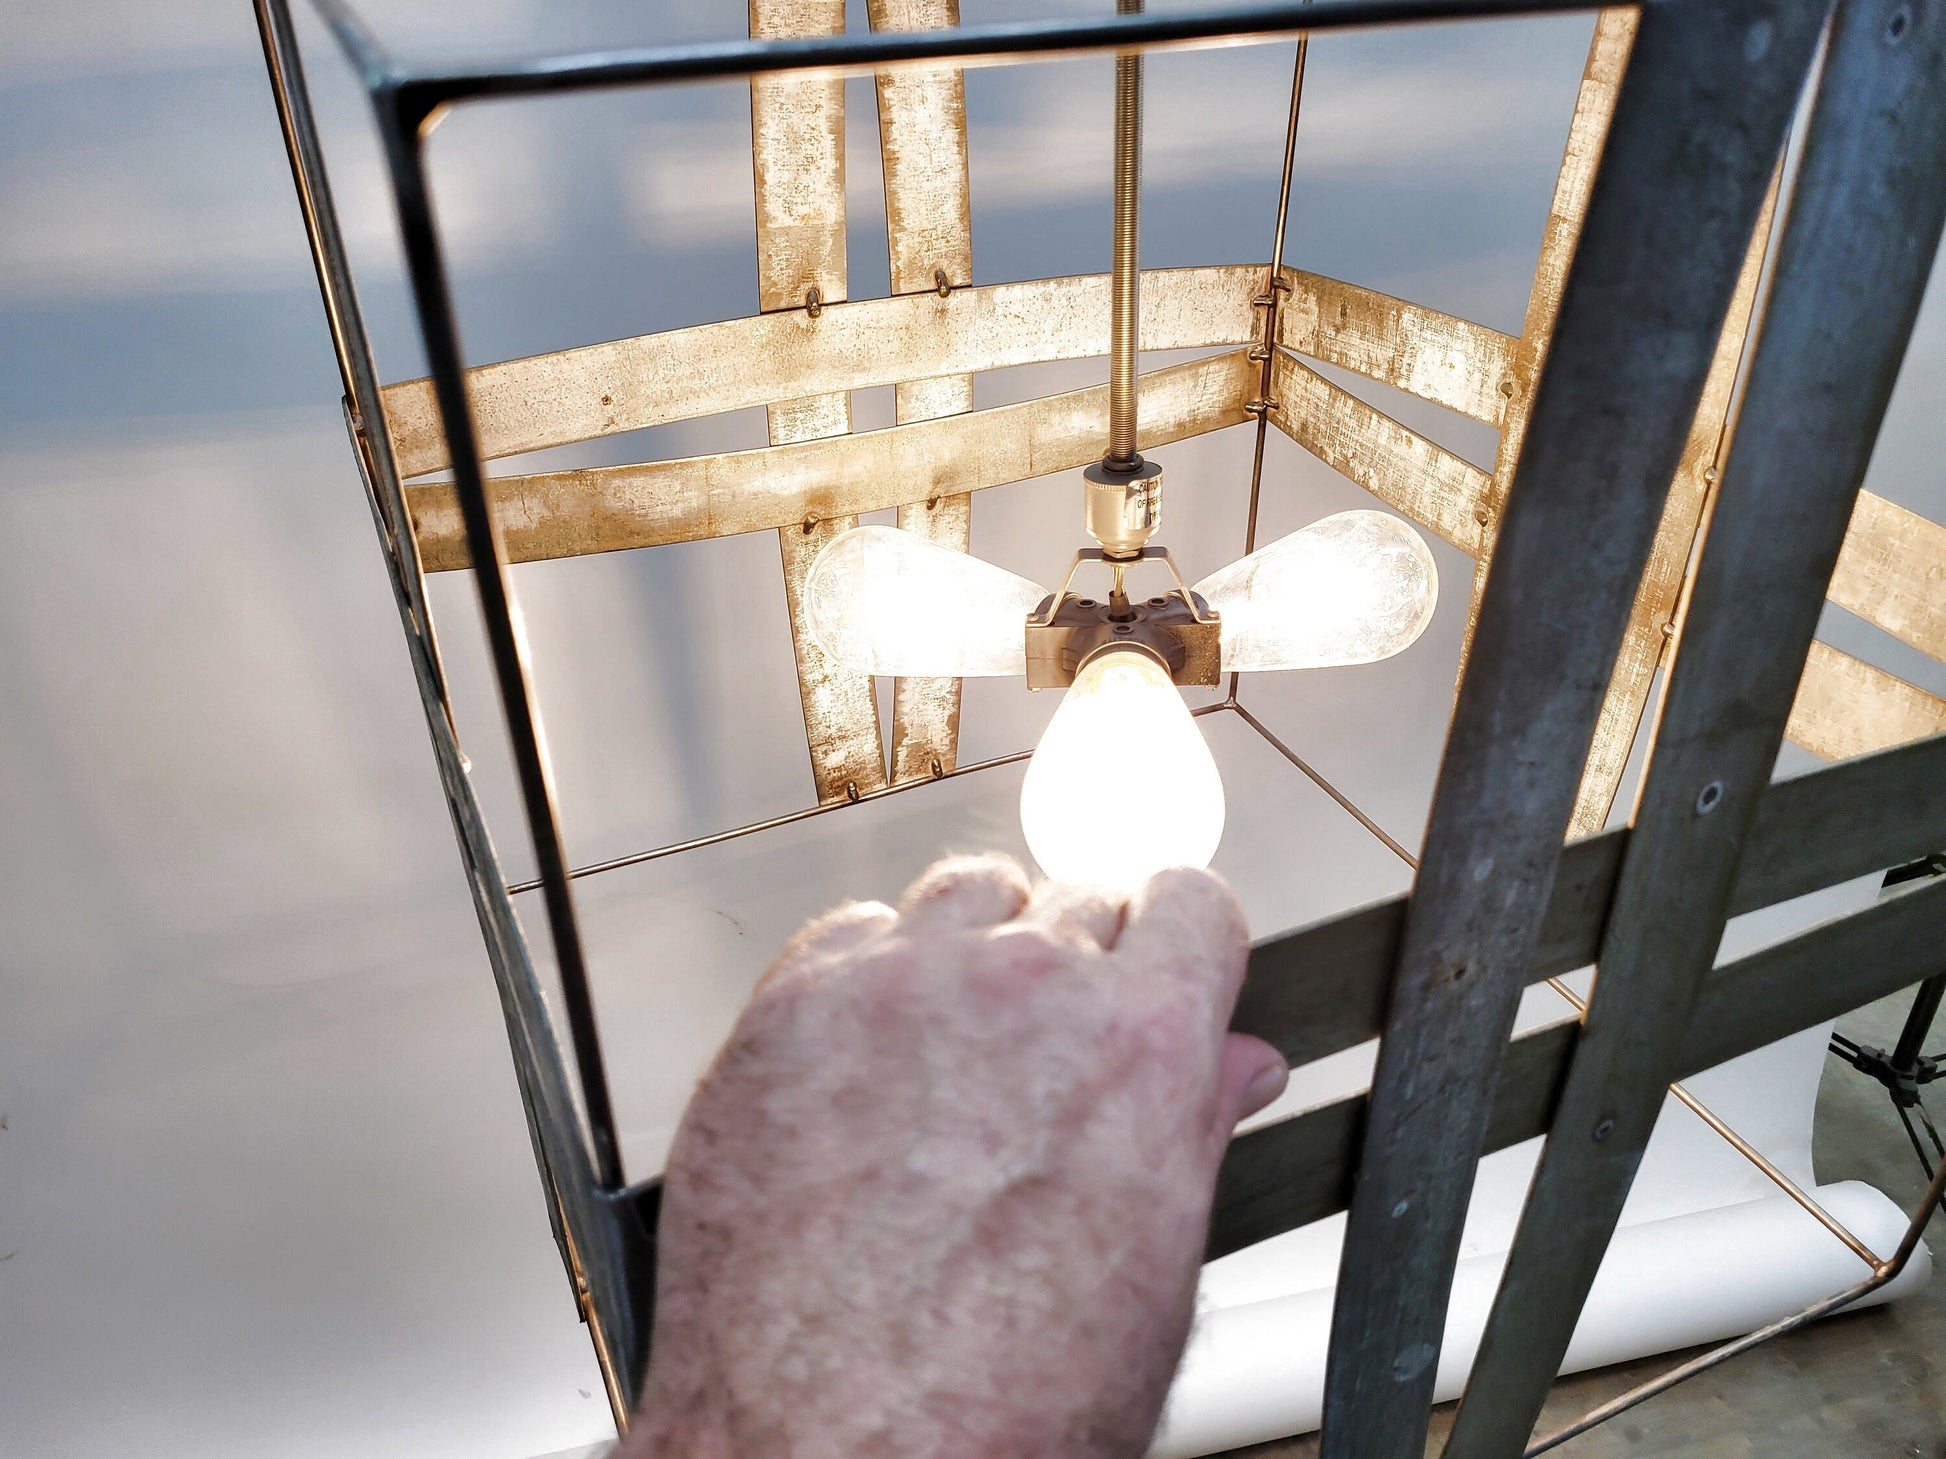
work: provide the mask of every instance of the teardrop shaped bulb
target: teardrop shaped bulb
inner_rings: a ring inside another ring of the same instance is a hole
[[[1220,843],[1225,815],[1223,784],[1208,745],[1165,669],[1145,651],[1121,649],[1104,652],[1085,663],[1057,709],[1030,762],[1021,791],[1021,825],[1029,850],[1049,878],[1131,891],[1156,871],[1175,866],[1206,867]]]
[[[805,588],[806,619],[813,637],[825,653],[844,667],[861,673],[904,676],[997,676],[1025,673],[1025,619],[1047,595],[1040,586],[976,557],[942,547],[912,533],[889,526],[867,525],[841,533],[825,546],[814,561]]]
[[[1255,671],[1338,666],[1373,662],[1396,654],[1414,642],[1431,622],[1438,596],[1437,568],[1430,551],[1418,532],[1402,519],[1376,510],[1354,510],[1328,516],[1205,577],[1195,588],[1221,616],[1221,665],[1224,671]]]

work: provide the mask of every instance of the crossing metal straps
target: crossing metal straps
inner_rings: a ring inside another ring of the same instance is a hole
[[[1822,25],[1820,8],[1786,0],[1644,6],[1508,495],[1404,929],[1350,1213],[1326,1379],[1322,1459],[1419,1459],[1468,1191],[1492,1111],[1498,1067],[1545,910],[1600,701],[1794,102]]]
[[[1450,1459],[1500,1459],[1523,1449],[1568,1344],[1681,1054],[1727,916],[1741,849],[1774,763],[1816,625],[1946,218],[1946,12],[1892,0],[1843,0],[1838,9],[1734,448],[1723,475],[1607,928],[1586,1021],[1447,1453]]]
[[[1733,451],[1718,489],[1687,618],[1602,945],[1594,995],[1447,1453],[1450,1459],[1503,1459],[1526,1446],[1629,1191],[1722,935],[1744,842],[1769,777],[1831,578],[1946,216],[1946,13],[1893,0],[1842,0],[1837,12]]]

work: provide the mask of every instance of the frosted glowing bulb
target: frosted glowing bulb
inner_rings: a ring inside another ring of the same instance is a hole
[[[1025,671],[1025,620],[1047,594],[1040,586],[971,555],[942,547],[905,530],[872,524],[838,534],[816,557],[805,585],[806,618],[813,637],[826,654],[846,668],[868,674],[966,677],[1019,674]]]
[[[1223,786],[1211,752],[1166,670],[1145,651],[1116,648],[1086,662],[1053,717],[1030,762],[1021,792],[1021,823],[1026,842],[1043,871],[1051,878],[1130,891],[1153,873],[1170,866],[1207,866],[1221,839],[1225,812]]]
[[[1430,623],[1437,600],[1437,570],[1429,549],[1416,531],[1399,518],[1378,511],[1357,510],[1334,514],[1284,537],[1210,575],[1195,588],[1221,616],[1221,666],[1226,672],[1325,667],[1373,662],[1396,654],[1414,642]]]

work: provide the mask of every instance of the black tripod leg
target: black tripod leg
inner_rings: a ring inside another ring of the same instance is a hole
[[[1918,985],[1918,991],[1892,1055],[1891,1062],[1893,1070],[1909,1078],[1918,1070],[1922,1047],[1946,993],[1946,973],[1937,974]]]

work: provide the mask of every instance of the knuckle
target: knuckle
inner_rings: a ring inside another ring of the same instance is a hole
[[[1222,879],[1206,869],[1179,867],[1162,871],[1151,878],[1145,889],[1144,902],[1159,911],[1167,910],[1175,920],[1204,932],[1241,938],[1248,935],[1241,906],[1233,891]]]
[[[933,865],[914,882],[907,900],[931,900],[963,890],[988,885],[1001,885],[1010,889],[1025,886],[1025,878],[1019,867],[1011,858],[999,854],[949,857]]]
[[[1004,983],[1030,985],[1071,969],[1078,960],[1079,952],[1074,944],[1043,928],[1015,925],[998,929],[987,937],[988,956],[983,960],[991,973]]]

